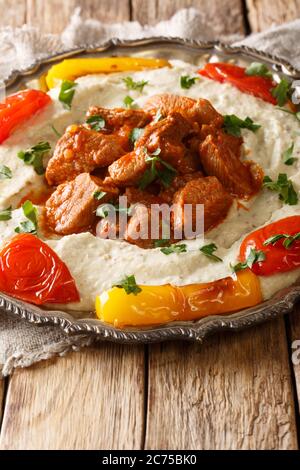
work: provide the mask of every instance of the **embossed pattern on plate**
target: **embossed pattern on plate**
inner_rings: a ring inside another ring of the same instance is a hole
[[[229,315],[209,316],[193,322],[176,322],[154,327],[117,329],[83,313],[83,318],[78,318],[78,311],[74,317],[70,312],[46,310],[0,293],[0,306],[4,311],[36,324],[55,324],[61,327],[67,334],[76,334],[93,335],[102,340],[131,343],[143,343],[179,339],[202,341],[206,336],[223,329],[237,330],[249,327],[280,315],[290,312],[300,296],[300,285],[297,284],[278,292],[273,298],[257,306]],[[52,64],[67,58],[74,57],[123,55],[127,54],[146,57],[163,57],[169,59],[181,59],[195,64],[199,64],[209,60],[214,56],[226,61],[230,60],[248,63],[254,60],[258,60],[265,63],[280,75],[283,75],[290,79],[300,79],[300,72],[293,67],[287,62],[279,58],[245,46],[234,47],[218,42],[189,41],[181,39],[157,38],[150,38],[141,40],[129,41],[111,40],[102,45],[66,51],[44,59],[23,70],[13,71],[5,82],[9,93],[13,92],[25,85],[27,81],[36,78],[47,70]]]

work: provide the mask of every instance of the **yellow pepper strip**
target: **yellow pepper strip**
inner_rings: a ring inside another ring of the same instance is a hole
[[[154,286],[139,286],[143,289],[138,295],[126,294],[124,289],[115,287],[96,297],[96,314],[100,320],[112,324],[116,327],[133,326],[143,326],[167,323],[172,321],[195,320],[205,316],[229,313],[255,305],[263,301],[258,277],[249,270],[244,270],[237,273],[236,277],[229,277],[205,284],[196,284],[180,287],[170,285]]]
[[[122,57],[107,57],[102,58],[88,58],[66,59],[50,68],[46,77],[46,82],[49,89],[54,87],[59,84],[61,80],[74,80],[79,77],[90,74],[130,71],[141,71],[141,70],[166,67],[170,67],[170,63],[166,59],[146,58]]]

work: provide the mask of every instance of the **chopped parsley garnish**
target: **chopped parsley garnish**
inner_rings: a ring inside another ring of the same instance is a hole
[[[0,180],[7,179],[11,179],[12,177],[12,172],[10,168],[8,166],[4,165],[0,165]]]
[[[49,142],[41,141],[36,145],[24,151],[19,151],[17,155],[21,160],[23,160],[26,165],[33,165],[35,172],[39,175],[45,174],[45,169],[43,165],[43,158],[51,149]]]
[[[20,226],[15,229],[16,234],[17,233],[27,233],[36,234],[37,232],[37,210],[33,205],[31,201],[27,200],[22,206],[23,211],[24,215],[28,220],[20,223]]]
[[[265,260],[266,256],[264,252],[262,251],[256,251],[255,249],[251,248],[250,252],[245,262],[240,262],[233,266],[231,266],[233,271],[233,272],[237,272],[241,270],[249,268],[251,269],[255,263],[261,262]]]
[[[280,200],[289,205],[296,205],[298,202],[298,196],[293,186],[292,182],[288,178],[286,174],[279,174],[276,182],[273,181],[269,176],[265,176],[263,182],[263,186],[269,190],[278,192]]]
[[[130,96],[128,95],[124,98],[123,102],[125,106],[125,107],[130,109],[133,108],[134,99]]]
[[[73,81],[69,80],[63,80],[61,84],[60,92],[58,98],[59,100],[63,105],[66,109],[70,110],[71,108],[72,101],[75,93],[75,88],[78,84]]]
[[[246,75],[251,76],[259,76],[267,78],[272,78],[272,74],[266,65],[258,62],[252,62],[246,70]]]
[[[132,215],[133,206],[127,207],[120,207],[120,206],[107,203],[108,204],[103,204],[99,206],[96,210],[96,216],[103,218],[105,218],[112,212],[124,213],[128,215]]]
[[[153,120],[154,123],[158,122],[164,118],[164,116],[162,114],[160,109],[158,109],[155,116]]]
[[[179,254],[182,253],[187,252],[187,249],[186,244],[171,244],[170,246],[163,248],[160,250],[163,254],[168,255],[175,253]]]
[[[132,77],[129,76],[123,79],[122,79],[126,86],[128,90],[136,90],[140,92],[142,92],[144,88],[149,82],[147,81],[142,80],[140,81],[134,81]]]
[[[253,120],[249,117],[248,117],[244,120],[241,119],[235,115],[225,115],[224,118],[224,122],[223,126],[226,133],[239,137],[241,136],[241,129],[247,129],[253,132],[256,132],[261,126],[257,124],[254,124]]]
[[[60,138],[62,135],[55,127],[52,123],[51,125],[51,128],[55,134],[56,136]]]
[[[300,112],[294,112],[285,108],[277,107],[276,108],[276,109],[281,111],[292,115],[299,121],[300,121]]]
[[[283,158],[284,164],[289,166],[293,165],[294,162],[298,159],[292,156],[293,155],[294,147],[294,143],[292,143],[288,149],[283,153]]]
[[[294,242],[298,240],[300,240],[300,232],[299,232],[293,236],[285,234],[278,234],[271,237],[266,240],[265,240],[263,244],[266,246],[271,244],[272,245],[276,244],[277,242],[278,241],[283,239],[283,246],[287,249],[289,249]]]
[[[222,262],[223,260],[219,257],[214,254],[214,253],[217,249],[217,246],[213,243],[206,245],[201,247],[199,250],[206,256],[217,262]]]
[[[152,183],[155,179],[159,179],[165,188],[169,187],[177,173],[177,171],[168,163],[163,160],[159,157],[161,150],[160,148],[156,149],[152,154],[148,154],[146,147],[143,150],[145,154],[145,161],[150,164],[149,168],[145,171],[143,176],[140,181],[139,188],[143,190]],[[157,162],[163,167],[161,169],[157,169]]]
[[[0,211],[0,221],[6,221],[11,219],[12,217],[12,208],[11,206],[5,209]]]
[[[101,200],[107,193],[103,191],[95,191],[93,195],[93,198],[97,200]]]
[[[125,278],[118,283],[113,285],[113,287],[121,288],[125,290],[126,294],[131,294],[135,295],[139,294],[142,290],[136,283],[135,276],[133,275],[129,275],[131,276],[125,276]]]
[[[163,247],[167,246],[170,242],[170,240],[168,239],[162,239],[158,240],[155,240],[154,243],[154,247],[157,248]]]
[[[189,89],[195,84],[198,79],[199,81],[199,77],[193,77],[186,75],[182,76],[181,75],[180,82],[181,88],[185,89]]]
[[[276,87],[272,90],[272,94],[275,99],[276,97],[277,103],[281,108],[287,102],[290,89],[290,85],[288,81],[287,80],[283,78]]]
[[[86,120],[86,123],[90,126],[92,130],[99,131],[101,131],[104,127],[105,129],[105,123],[106,125],[104,118],[100,115],[91,115],[93,116],[89,116]]]
[[[134,145],[136,141],[140,139],[144,132],[144,128],[133,128],[129,136],[130,141],[131,141]]]

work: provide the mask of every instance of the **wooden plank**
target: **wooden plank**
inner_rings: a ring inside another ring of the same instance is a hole
[[[0,9],[1,13],[0,18],[0,27],[7,26],[18,27],[25,23],[26,17],[26,0],[0,0]]]
[[[300,0],[272,0],[271,5],[269,0],[246,0],[246,4],[247,6],[249,23],[253,32],[258,32],[269,28],[273,25],[281,24],[285,22],[292,21],[298,18],[300,14]]]
[[[291,352],[291,356],[294,372],[294,376],[297,395],[298,403],[298,408],[300,411],[300,304],[298,304],[293,313],[289,316],[290,328]]]
[[[107,22],[114,22],[130,20],[130,0],[100,0],[67,0],[63,1],[59,0],[44,1],[38,0],[27,0],[27,10],[26,19],[27,23],[38,27],[46,33],[60,33],[67,25],[73,12],[76,7],[81,7],[82,18],[91,18],[101,20]]]
[[[144,348],[107,344],[101,344],[98,348],[68,355],[53,361],[42,362],[28,369],[18,370],[14,373],[10,381],[1,434],[1,449],[138,449],[142,446],[144,423]]]
[[[5,392],[5,379],[1,378],[0,379],[0,428],[1,430],[1,426],[3,415],[4,406]]]
[[[232,34],[237,33],[243,34],[244,30],[244,25],[242,4],[242,0],[227,0],[225,3],[224,0],[150,0],[146,1],[142,0],[132,0],[132,18],[139,21],[143,24],[148,23],[152,24],[162,20],[168,19],[181,8],[188,7],[198,8],[203,16],[204,23],[216,32],[216,35],[224,34],[228,33]]]
[[[297,449],[297,440],[294,403],[287,347],[284,335],[284,319],[277,320],[236,334],[231,333],[211,338],[208,344],[201,345],[189,344],[164,344],[150,348],[149,365],[149,382],[146,445],[148,449]]]

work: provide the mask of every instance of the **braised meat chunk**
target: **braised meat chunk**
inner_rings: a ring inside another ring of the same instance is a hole
[[[165,119],[147,126],[145,131],[134,151],[122,157],[110,165],[108,169],[109,174],[113,182],[117,185],[126,186],[138,184],[141,178],[149,166],[149,162],[146,155],[150,156],[159,149],[159,158],[170,164],[174,169],[180,173],[190,173],[197,170],[200,165],[198,159],[195,155],[188,151],[182,141],[186,137],[193,131],[190,125],[179,113],[173,113]]]
[[[145,159],[145,155],[144,148],[136,148],[135,150],[123,156],[117,160],[108,167],[108,172],[110,176],[110,180],[115,184],[120,187],[124,187],[137,184],[140,180],[147,168],[147,163]]]
[[[176,192],[180,189],[184,187],[187,182],[204,177],[203,173],[200,171],[196,171],[198,172],[183,174],[185,175],[179,175],[177,176],[173,179],[172,184],[169,188],[163,188],[159,195],[164,202],[167,203],[171,204],[173,200],[173,198]]]
[[[202,99],[195,100],[187,97],[169,94],[164,94],[160,95],[155,95],[148,100],[145,105],[145,109],[153,114],[154,114],[159,110],[162,116],[167,116],[170,114],[175,112],[180,114],[193,125],[196,123],[201,125],[206,124],[211,124],[218,128],[220,128],[223,124],[223,117],[215,109],[208,100]]]
[[[96,106],[89,107],[87,114],[87,118],[95,115],[100,116],[105,120],[105,128],[110,130],[115,131],[119,129],[124,126],[127,126],[133,128],[142,128],[151,122],[152,118],[151,114],[142,110],[129,109],[119,108],[104,108]]]
[[[234,196],[248,198],[257,190],[257,185],[261,185],[257,180],[256,182],[251,172],[250,166],[245,164],[239,159],[240,153],[240,144],[234,136],[229,136],[222,132],[208,135],[201,145],[199,150],[201,163],[206,174],[212,176],[216,176],[226,189]]]
[[[92,172],[95,168],[108,166],[114,161],[126,153],[116,137],[113,135],[105,135],[81,126],[74,125],[69,127],[65,133],[58,141],[55,148],[54,153],[47,166],[46,173],[46,178],[49,185],[57,185],[67,181],[72,181],[78,174],[86,172]]]
[[[232,203],[232,199],[217,178],[213,177],[205,177],[188,181],[184,187],[176,192],[173,199],[174,207],[174,230],[181,230],[185,228],[190,224],[193,230],[196,230],[197,217],[196,206],[198,204],[204,204],[204,232],[212,228],[222,221],[226,216]],[[185,204],[191,204],[192,213],[188,214]]]
[[[164,239],[167,238],[172,239],[170,214],[169,209],[164,213],[163,201],[158,197],[135,188],[128,188],[125,193],[132,208],[132,215],[127,225],[124,238],[125,240],[142,248],[153,248],[156,240]],[[169,208],[166,204],[166,209]]]
[[[65,235],[78,232],[89,229],[96,219],[95,210],[100,203],[95,197],[95,193],[99,191],[105,193],[101,199],[101,203],[109,202],[113,200],[118,196],[119,192],[117,188],[110,186],[104,185],[102,181],[95,177],[90,176],[88,173],[82,173],[72,181],[59,185],[55,192],[51,196],[46,203],[46,221],[49,228],[58,234]]]

